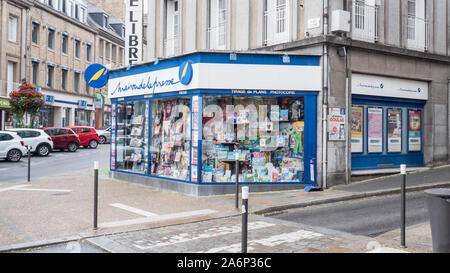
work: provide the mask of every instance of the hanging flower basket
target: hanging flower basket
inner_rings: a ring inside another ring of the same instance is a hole
[[[40,109],[45,103],[44,99],[44,95],[36,90],[34,86],[27,83],[23,83],[23,84],[19,86],[17,91],[13,91],[9,94],[10,100],[11,109],[19,123],[19,127],[23,127],[24,115],[26,113],[30,114],[32,118],[38,114]]]

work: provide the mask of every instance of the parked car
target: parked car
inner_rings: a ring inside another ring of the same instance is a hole
[[[111,127],[107,127],[109,128],[96,130],[99,137],[99,143],[102,144],[108,143],[110,142],[111,134]]]
[[[0,158],[4,158],[9,161],[13,162],[17,162],[21,160],[22,156],[28,153],[27,152],[24,141],[20,136],[13,132],[0,131]]]
[[[79,137],[80,141],[80,146],[83,146],[87,148],[93,148],[93,149],[97,148],[99,142],[99,137],[96,131],[93,127],[83,126],[70,126],[65,128],[71,128]]]
[[[66,149],[70,152],[76,152],[80,145],[80,140],[78,136],[75,132],[68,128],[54,127],[48,127],[43,129],[52,139],[54,147],[54,149],[59,149],[64,151]]]
[[[31,153],[41,156],[48,156],[53,149],[53,143],[52,139],[45,131],[38,129],[9,129],[8,131],[14,132],[22,138],[25,144],[31,146]]]

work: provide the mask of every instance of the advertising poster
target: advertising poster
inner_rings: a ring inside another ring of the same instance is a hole
[[[368,153],[382,153],[383,151],[383,109],[381,108],[368,108]]]
[[[351,135],[351,152],[354,153],[362,153],[363,151],[363,107],[352,107],[352,112],[350,117]]]
[[[196,148],[192,148],[192,163],[193,165],[197,165],[198,163],[198,149]]]
[[[409,117],[409,121],[408,140],[409,151],[421,151],[421,111],[417,110],[409,110],[408,113]]]
[[[388,152],[401,152],[402,148],[402,110],[400,109],[388,109],[388,129]]]
[[[332,141],[345,141],[345,109],[343,108],[329,108],[328,127],[329,140]]]

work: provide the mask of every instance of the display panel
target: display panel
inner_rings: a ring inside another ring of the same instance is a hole
[[[368,117],[367,115],[368,125],[368,153],[383,153],[383,108],[367,107]]]
[[[351,120],[350,119],[351,125],[351,152],[354,153],[362,153],[363,151],[363,131],[364,127],[363,116],[363,107],[352,107]]]
[[[388,132],[387,139],[387,148],[389,153],[394,153],[392,152],[398,153],[402,152],[402,109],[387,109],[387,128]]]
[[[304,97],[270,97],[210,96],[204,96],[202,118],[203,129],[202,140],[202,183],[224,183],[233,182],[237,179],[241,182],[304,182],[304,164],[303,160],[305,123],[304,116]],[[238,173],[236,178],[236,168]]]
[[[126,102],[118,103],[116,108],[117,114],[117,120],[116,155],[115,168],[118,170],[123,170],[146,174],[148,173],[148,124],[147,120],[148,112],[148,101],[132,101],[130,102]]]
[[[151,175],[186,181],[189,181],[191,127],[190,98],[177,98],[175,99],[164,99],[152,100],[151,105],[151,125],[152,123],[150,152],[151,158]]]
[[[419,151],[421,151],[422,137],[422,132],[421,111],[419,110],[408,110],[408,151],[414,152]]]

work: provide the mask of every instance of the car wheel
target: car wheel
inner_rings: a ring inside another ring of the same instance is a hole
[[[96,149],[98,145],[98,142],[95,140],[91,140],[89,143],[89,148]]]
[[[7,155],[7,160],[12,162],[16,162],[20,161],[21,157],[22,159],[22,155],[21,151],[17,150],[18,149],[14,149],[10,151],[9,151]]]
[[[77,151],[78,147],[78,145],[76,143],[72,142],[73,143],[69,143],[68,147],[67,147],[69,151],[69,152],[73,152]]]
[[[99,140],[100,142],[100,144],[105,144],[106,142],[107,141],[105,136],[100,136]]]
[[[40,156],[48,156],[50,152],[50,149],[48,145],[42,145],[40,146],[39,146],[37,150],[37,154]]]

